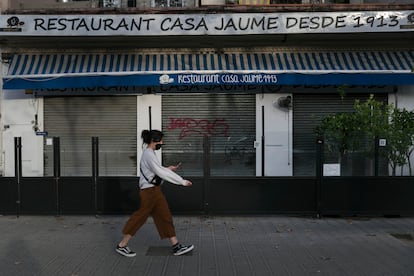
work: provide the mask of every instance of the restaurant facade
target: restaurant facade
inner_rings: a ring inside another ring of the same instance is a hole
[[[165,184],[163,188],[174,213],[226,214],[301,214],[324,215],[336,214],[405,215],[414,213],[414,206],[410,199],[414,193],[413,180],[406,168],[401,168],[401,176],[391,178],[387,164],[373,170],[372,160],[361,153],[346,164],[328,164],[324,157],[323,137],[316,137],[315,129],[324,116],[340,112],[351,112],[357,99],[364,101],[372,95],[378,100],[410,110],[414,110],[414,49],[412,45],[414,26],[414,5],[400,5],[394,10],[364,10],[361,6],[358,11],[299,10],[291,13],[277,9],[225,10],[218,13],[205,9],[176,12],[141,13],[121,11],[108,13],[12,13],[0,15],[0,28],[2,40],[2,95],[1,100],[2,136],[2,165],[0,213],[35,214],[94,214],[128,213],[138,207],[137,186],[139,174],[139,161],[143,148],[140,136],[143,129],[160,129],[165,133],[164,146],[158,155],[164,165],[183,163],[179,173],[195,182],[191,189]]]

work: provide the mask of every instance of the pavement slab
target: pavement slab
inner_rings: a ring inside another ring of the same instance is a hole
[[[184,256],[172,256],[169,240],[160,240],[153,222],[150,218],[130,242],[129,247],[137,252],[137,256],[132,258],[123,257],[115,252],[115,246],[122,236],[121,231],[129,216],[118,216],[0,216],[0,275],[64,275],[71,276],[94,275],[133,275],[204,276],[221,275],[225,276],[310,275],[390,275],[395,276],[414,275],[414,218],[407,217],[393,218],[378,217],[372,218],[322,218],[279,216],[174,216],[174,222],[179,240],[184,244],[191,243],[195,245],[194,251]]]

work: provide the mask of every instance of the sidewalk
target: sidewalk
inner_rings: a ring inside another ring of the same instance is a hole
[[[114,249],[121,236],[121,230],[128,216],[64,216],[60,217],[46,216],[0,216],[0,275],[66,275],[70,276],[97,275],[189,275],[258,276],[279,275],[414,275],[414,218],[372,218],[368,219],[336,218],[326,218],[318,219],[302,217],[265,216],[200,217],[196,216],[174,216],[178,238],[184,243],[194,243],[195,249],[192,253],[182,256],[171,256],[168,240],[160,241],[151,218],[131,241],[129,246],[138,254],[133,258],[124,257],[116,253]]]

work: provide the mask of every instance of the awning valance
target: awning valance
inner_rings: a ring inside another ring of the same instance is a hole
[[[311,51],[289,52],[283,51],[218,53],[214,52],[202,53],[81,53],[52,53],[16,54],[11,57],[8,73],[3,79],[3,89],[75,88],[84,87],[123,86],[194,85],[207,85],[222,84],[241,85],[246,84],[285,85],[395,85],[414,84],[414,50],[382,51],[364,51]]]

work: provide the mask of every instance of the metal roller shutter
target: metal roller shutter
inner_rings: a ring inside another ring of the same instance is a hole
[[[136,132],[137,108],[135,96],[111,96],[105,97],[46,97],[44,103],[44,125],[49,137],[60,136],[61,160],[61,176],[88,176],[92,174],[92,150],[91,137],[95,136],[99,137],[99,176],[135,176],[137,171],[136,150],[137,141]],[[45,144],[45,176],[53,175],[53,147]]]
[[[321,122],[322,118],[330,114],[345,112],[352,112],[354,109],[354,103],[357,98],[363,101],[369,99],[369,94],[349,94],[342,98],[338,93],[334,94],[294,94],[293,101],[293,146],[294,176],[312,176],[316,174],[315,159],[316,161],[316,136],[314,130],[317,125]],[[376,100],[387,102],[387,94],[375,94]]]
[[[210,143],[210,157],[209,166],[211,175],[255,175],[255,151],[254,147],[255,133],[255,95],[241,94],[212,95],[205,94],[187,95],[170,95],[162,97],[162,115],[163,131],[167,134],[164,140],[166,145],[163,149],[163,164],[172,164],[179,161],[183,162],[183,168],[187,175],[203,175],[203,137],[208,135]]]

